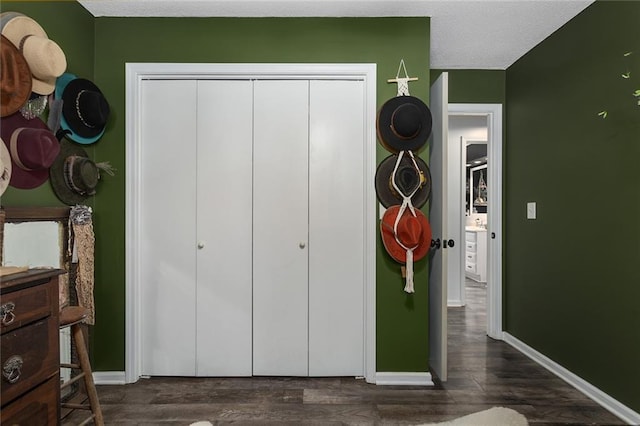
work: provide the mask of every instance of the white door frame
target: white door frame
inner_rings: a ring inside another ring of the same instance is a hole
[[[141,256],[139,195],[140,191],[141,164],[140,151],[141,81],[151,79],[322,79],[361,80],[365,85],[365,149],[363,153],[365,168],[363,195],[365,210],[363,219],[365,230],[363,245],[364,255],[363,270],[364,282],[364,369],[366,382],[375,383],[376,369],[376,266],[375,262],[377,221],[375,207],[377,203],[374,187],[374,179],[376,167],[376,64],[216,64],[194,63],[126,63],[126,184],[125,209],[126,225],[125,246],[126,252],[125,271],[125,383],[134,383],[140,378],[141,366],[140,274],[139,263]]]
[[[487,186],[490,192],[488,198],[488,222],[487,283],[487,335],[493,339],[503,340],[502,315],[502,242],[503,238],[502,231],[502,188],[502,152],[503,136],[502,114],[503,108],[502,104],[460,104],[450,103],[448,107],[449,115],[460,115],[487,116],[488,135],[487,139],[488,161],[491,167],[488,167]],[[461,223],[461,235],[464,235],[464,223]],[[464,204],[460,206],[461,210]]]

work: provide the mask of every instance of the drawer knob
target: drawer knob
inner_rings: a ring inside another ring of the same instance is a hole
[[[23,358],[17,355],[14,355],[7,359],[3,367],[3,376],[10,384],[16,383],[19,379],[21,374],[21,370],[23,363]]]
[[[0,313],[2,325],[6,326],[12,324],[15,319],[15,315],[13,311],[15,308],[15,303],[11,302],[6,303],[0,306]]]

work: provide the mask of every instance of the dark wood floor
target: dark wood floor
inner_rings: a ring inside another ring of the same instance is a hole
[[[403,387],[370,385],[361,380],[350,378],[162,378],[142,379],[134,384],[119,386],[97,386],[107,424],[146,425],[186,425],[197,420],[208,420],[217,425],[235,424],[262,425],[399,425],[443,421],[496,406],[512,408],[525,415],[531,424],[542,425],[572,424],[577,425],[608,425],[624,423],[576,390],[505,343],[488,338],[485,333],[484,286],[470,282],[466,291],[467,307],[449,309],[449,380],[432,387]],[[63,424],[74,424],[72,419]]]

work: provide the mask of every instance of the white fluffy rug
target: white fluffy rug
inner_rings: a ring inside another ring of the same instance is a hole
[[[493,408],[468,415],[453,420],[437,423],[431,423],[419,425],[417,426],[504,426],[527,426],[528,422],[525,416],[512,409],[501,407],[493,407]]]
[[[493,408],[468,415],[452,420],[439,423],[432,423],[417,425],[420,426],[528,426],[528,421],[523,415],[512,409],[501,407],[493,407]],[[212,424],[206,420],[190,424],[190,426],[211,426]]]

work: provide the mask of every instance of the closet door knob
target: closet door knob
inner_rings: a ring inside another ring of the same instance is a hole
[[[299,248],[302,249],[304,249],[306,245],[305,242],[300,242],[299,244]]]
[[[199,249],[203,249],[205,247],[205,243],[204,242],[200,242],[197,244],[197,248]]]

